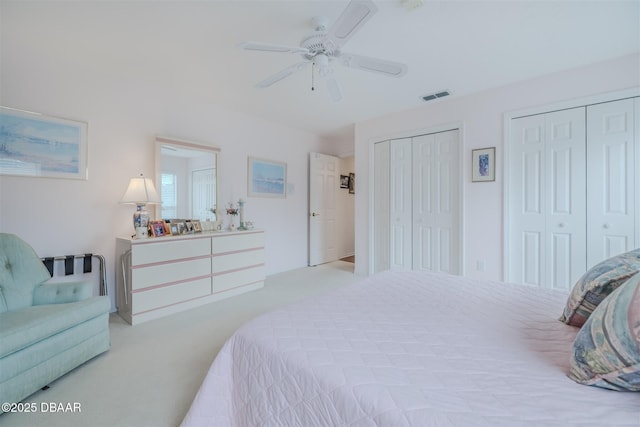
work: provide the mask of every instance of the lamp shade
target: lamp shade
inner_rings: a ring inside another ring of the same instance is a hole
[[[151,179],[144,177],[141,173],[140,177],[135,178],[131,178],[129,185],[120,202],[121,203],[144,204],[156,204],[162,202]]]

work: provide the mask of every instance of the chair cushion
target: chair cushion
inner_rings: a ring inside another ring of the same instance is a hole
[[[578,383],[622,391],[640,391],[640,275],[635,275],[611,294],[596,308],[575,338],[570,365],[569,377]]]
[[[599,263],[587,271],[576,283],[568,299],[560,320],[569,325],[580,327],[584,324],[594,310],[606,297],[640,270],[640,249],[636,249],[613,257]]]
[[[33,291],[35,286],[51,278],[48,271],[33,249],[25,242],[13,234],[0,233],[0,284],[6,305],[8,310],[14,310],[26,307],[31,306],[33,302]]]
[[[27,307],[22,309],[9,311],[0,314],[0,358],[29,346],[76,325],[98,316],[104,313],[108,313],[110,309],[110,301],[108,297],[100,296],[77,302],[62,304],[52,304]]]
[[[56,304],[80,301],[89,298],[93,296],[92,284],[88,282],[70,282],[48,283],[46,282],[34,288],[33,305]]]

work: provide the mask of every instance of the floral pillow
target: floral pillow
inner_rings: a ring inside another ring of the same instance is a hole
[[[640,270],[640,248],[618,255],[601,262],[589,270],[578,280],[569,296],[563,313],[559,320],[567,324],[580,327],[584,324],[594,310],[606,297]]]
[[[621,391],[640,391],[640,275],[635,275],[611,294],[596,308],[575,338],[570,365],[569,377],[578,383]]]

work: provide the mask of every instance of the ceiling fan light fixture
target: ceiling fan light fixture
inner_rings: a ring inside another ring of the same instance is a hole
[[[330,75],[333,71],[329,64],[329,57],[324,54],[317,54],[314,58],[314,64],[318,69],[318,75],[323,78],[325,78]]]

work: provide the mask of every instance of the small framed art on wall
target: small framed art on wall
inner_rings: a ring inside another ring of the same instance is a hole
[[[472,150],[472,182],[480,182],[495,181],[495,147],[489,147],[487,148],[476,149]]]

